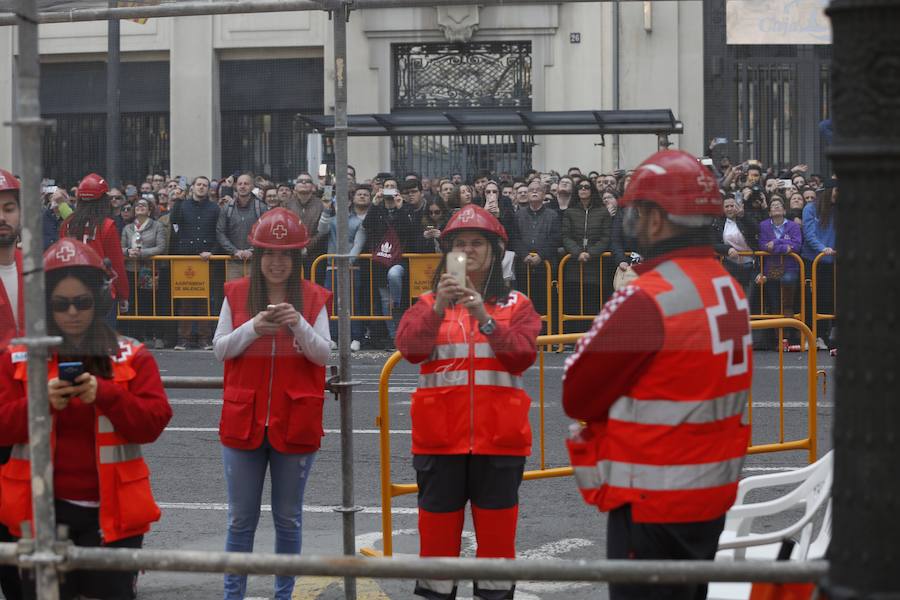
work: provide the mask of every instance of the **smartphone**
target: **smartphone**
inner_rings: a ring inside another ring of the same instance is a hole
[[[713,159],[704,157],[700,161],[703,165],[708,167],[712,167],[714,163],[713,164]]]
[[[48,185],[45,189],[45,193],[53,194],[54,193],[59,190],[58,186],[54,185]]]
[[[318,174],[318,176],[323,178],[327,176],[328,172],[327,164],[323,163],[319,165]]]
[[[84,367],[82,362],[78,361],[72,362],[61,362],[58,366],[58,378],[59,380],[68,382],[74,385],[77,378],[84,373]]]
[[[722,137],[715,137],[713,141],[713,145],[717,145],[715,146],[727,144],[729,142],[728,138]]]
[[[780,179],[779,182],[779,187],[784,188],[786,188],[793,187],[793,183],[791,179]]]
[[[461,286],[466,286],[466,273],[467,255],[463,252],[450,252],[447,254],[446,267],[446,272],[455,277]]]
[[[382,193],[384,197],[385,196],[395,197],[398,196],[398,190],[391,188],[387,189],[384,189]]]

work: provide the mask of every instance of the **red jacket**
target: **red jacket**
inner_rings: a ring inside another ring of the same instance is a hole
[[[284,453],[308,453],[319,449],[323,433],[322,416],[324,399],[325,367],[311,362],[294,348],[294,338],[285,326],[275,335],[260,336],[240,356],[225,361],[223,403],[219,432],[222,445],[239,449],[254,449],[260,447],[268,426],[268,440],[275,449]],[[225,291],[232,314],[232,324],[235,329],[253,318],[248,309],[249,276],[225,284]],[[317,285],[302,279],[303,317],[312,325],[323,308],[329,304],[332,293]]]
[[[15,249],[15,262],[17,270],[18,282],[18,291],[16,300],[18,304],[18,323],[15,322],[11,305],[12,299],[9,298],[4,286],[0,282],[0,351],[4,350],[9,344],[10,340],[19,335],[24,333],[24,306],[23,295],[24,287],[22,273],[22,255],[20,250]]]
[[[153,499],[148,468],[141,456],[140,445],[155,441],[162,432],[172,415],[154,358],[137,342],[122,337],[118,356],[113,359],[113,380],[99,378],[95,404],[86,405],[76,398],[62,411],[52,410],[53,424],[51,438],[53,449],[55,498],[100,502],[100,524],[104,541],[111,542],[147,532],[151,523],[159,519],[160,512]],[[13,445],[11,460],[4,466],[0,480],[2,499],[0,506],[0,520],[17,536],[21,536],[20,523],[31,518],[31,496],[27,414],[27,354],[23,347],[11,347],[0,359],[0,431],[0,445]],[[52,379],[59,374],[55,355],[48,364],[48,378]],[[90,428],[77,427],[86,413],[90,415]],[[94,452],[83,452],[86,444]]]
[[[111,263],[111,267],[114,272],[115,278],[112,284],[112,295],[115,300],[128,300],[130,293],[120,235],[113,219],[105,218],[97,237],[86,237],[81,240],[95,250],[102,259],[108,258]],[[72,218],[71,216],[60,225],[60,237],[67,237],[68,227]]]
[[[612,297],[566,363],[562,401],[567,415],[589,421],[588,442],[570,445],[578,483],[589,502],[606,511],[630,503],[635,522],[682,522],[710,520],[723,515],[732,505],[751,430],[743,422],[752,375],[752,362],[749,305],[739,284],[724,270],[708,248],[689,248],[665,254],[638,267],[639,278]]]
[[[477,321],[461,306],[447,307],[443,319],[433,311],[435,296],[429,292],[419,297],[418,302],[406,311],[398,327],[395,339],[398,349],[410,363],[421,363],[418,389],[412,397],[412,453],[417,454],[461,454],[530,455],[532,436],[529,421],[530,399],[522,387],[520,375],[533,364],[536,357],[536,340],[541,328],[541,322],[530,301],[524,294],[512,291],[506,304],[486,304],[486,309],[498,326],[490,337],[479,332]]]

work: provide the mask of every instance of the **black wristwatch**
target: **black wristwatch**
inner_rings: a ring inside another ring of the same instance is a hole
[[[497,326],[493,318],[489,318],[487,322],[479,326],[479,331],[483,334],[488,336],[492,335],[495,331]]]

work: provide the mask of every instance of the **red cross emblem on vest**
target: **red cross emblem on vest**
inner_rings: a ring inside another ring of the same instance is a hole
[[[71,244],[65,244],[60,247],[56,254],[56,258],[63,262],[68,262],[75,256],[76,252]]]
[[[718,303],[706,309],[711,336],[713,354],[727,354],[726,367],[727,377],[745,374],[749,369],[752,338],[749,322],[750,313],[748,299],[740,297],[735,286],[735,280],[729,276],[721,276],[712,281]]]
[[[277,240],[281,240],[286,237],[288,233],[286,227],[282,223],[278,223],[272,228],[271,233]]]

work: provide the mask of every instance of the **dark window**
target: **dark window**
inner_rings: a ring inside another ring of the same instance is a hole
[[[43,168],[48,177],[56,179],[60,184],[73,185],[88,172],[104,172],[106,167],[106,63],[56,63],[41,65],[41,105],[43,117],[56,120],[56,125],[45,130],[43,138]],[[124,182],[140,182],[149,172],[169,170],[169,62],[122,62],[120,76],[121,148],[120,171]]]
[[[318,115],[324,113],[324,64],[321,58],[307,59],[286,59],[221,61],[220,66],[220,90],[222,157],[222,172],[249,171],[268,174],[277,180],[287,180],[306,168],[308,128],[297,118],[298,114]]]
[[[401,111],[405,109],[506,108],[513,110],[530,110],[532,102],[531,61],[531,42],[527,41],[508,42],[393,44],[393,110]],[[532,136],[392,136],[392,171],[399,173],[414,171],[430,176],[444,176],[458,171],[468,180],[479,170],[504,171],[520,174],[531,168]]]
[[[490,42],[459,44],[434,43],[422,44],[393,44],[393,109],[418,108],[450,108],[511,107],[530,110],[532,95],[531,70],[531,43],[527,41],[512,42]]]

